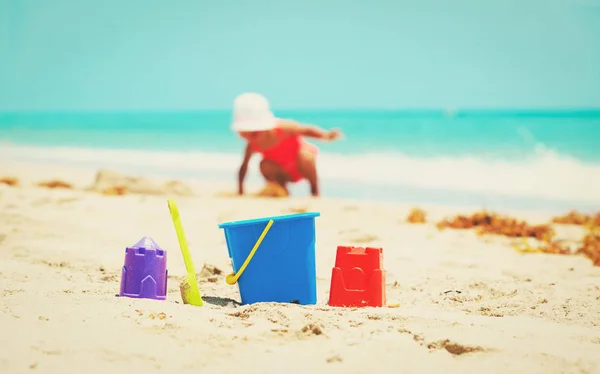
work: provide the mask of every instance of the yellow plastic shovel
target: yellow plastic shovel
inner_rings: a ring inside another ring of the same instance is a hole
[[[175,229],[178,239],[187,273],[187,274],[184,280],[180,285],[181,296],[184,304],[188,304],[196,306],[203,306],[203,301],[201,297],[192,260],[184,233],[183,228],[177,206],[173,199],[168,199],[168,205]]]

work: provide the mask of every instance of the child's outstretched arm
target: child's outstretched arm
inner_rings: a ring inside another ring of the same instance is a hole
[[[302,124],[292,120],[281,120],[280,125],[285,132],[290,135],[299,135],[311,138],[328,141],[335,140],[341,137],[341,133],[339,130],[335,129],[328,131],[314,125],[310,125]]]
[[[238,172],[238,194],[243,196],[244,190],[243,186],[248,167],[248,164],[253,154],[253,152],[249,144],[247,144],[244,153],[243,160]]]

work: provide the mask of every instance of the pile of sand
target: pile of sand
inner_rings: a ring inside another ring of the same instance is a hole
[[[152,180],[143,177],[126,175],[112,170],[102,169],[97,172],[94,182],[88,189],[89,190],[105,194],[114,195],[121,195],[129,193],[134,194],[163,195],[193,196],[193,190],[185,183],[178,181],[169,181],[162,184]]]

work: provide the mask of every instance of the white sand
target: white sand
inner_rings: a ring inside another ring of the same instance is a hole
[[[200,373],[533,373],[600,373],[600,269],[581,256],[522,255],[510,247],[506,238],[478,237],[471,231],[437,230],[434,224],[412,225],[401,222],[412,206],[331,200],[326,198],[275,200],[213,197],[220,186],[196,184],[200,196],[176,198],[198,273],[206,263],[224,271],[214,277],[204,270],[199,285],[208,305],[200,308],[182,304],[178,287],[185,270],[164,197],[135,195],[109,197],[80,190],[50,190],[32,187],[31,182],[55,177],[84,186],[93,180],[94,172],[44,166],[1,163],[0,176],[14,175],[25,180],[24,187],[0,186],[0,347],[0,373]],[[225,275],[231,271],[223,233],[216,224],[226,221],[286,213],[294,207],[321,212],[317,222],[317,245],[318,305],[259,304],[246,306],[217,306],[239,298],[237,287],[225,284]],[[327,307],[329,283],[337,244],[383,246],[387,280],[388,304],[400,304],[398,308],[343,309]],[[117,297],[125,247],[148,235],[168,251],[169,291],[167,302]],[[434,221],[447,214],[467,213],[473,210],[424,206]],[[576,238],[581,234],[579,227],[562,227],[560,235]],[[519,218],[550,219],[533,213],[523,213]]]

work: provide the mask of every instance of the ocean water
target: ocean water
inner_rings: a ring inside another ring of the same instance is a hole
[[[346,134],[343,140],[331,143],[312,141],[320,147],[319,166],[323,195],[335,197],[460,205],[475,205],[493,209],[533,209],[559,211],[573,208],[588,211],[600,210],[600,110],[563,111],[375,111],[322,110],[318,111],[277,111],[276,115],[328,128],[338,127]],[[229,130],[230,111],[195,111],[191,112],[39,112],[0,113],[0,159],[58,163],[78,166],[115,168],[129,172],[201,179],[230,180],[233,190],[243,148],[243,141]],[[259,156],[254,157],[249,174],[249,181],[259,181],[258,165]],[[303,181],[291,189],[294,195],[308,195],[308,186]]]

